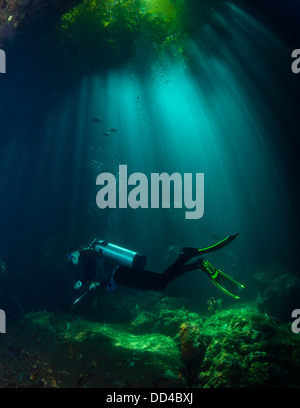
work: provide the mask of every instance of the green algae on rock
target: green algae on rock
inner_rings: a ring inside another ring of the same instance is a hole
[[[300,387],[300,382],[298,374],[300,367],[300,337],[292,332],[290,325],[267,317],[250,304],[222,310],[216,310],[214,314],[202,314],[191,312],[184,308],[172,306],[171,302],[156,301],[151,310],[138,311],[130,324],[122,324],[101,323],[77,316],[58,313],[40,312],[26,314],[26,319],[12,326],[1,344],[0,355],[2,363],[0,367],[1,382],[0,387],[132,387],[177,387],[219,388],[256,387]]]

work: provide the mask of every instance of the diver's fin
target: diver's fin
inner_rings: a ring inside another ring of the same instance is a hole
[[[191,258],[202,255],[202,254],[216,251],[226,246],[232,242],[239,234],[238,232],[237,234],[230,236],[227,237],[221,241],[208,247],[200,249],[196,248],[186,247],[182,249],[181,253]]]
[[[226,246],[232,242],[239,234],[240,233],[234,234],[236,235],[226,237],[226,238],[219,242],[213,245],[202,249],[198,249],[198,255],[205,253],[213,252],[222,248]]]
[[[218,270],[218,274],[216,278],[213,279],[211,276],[211,280],[215,285],[216,287],[226,294],[236,299],[239,299],[240,297],[231,292],[224,287],[220,285],[217,281],[217,277],[220,276],[224,278],[229,282],[233,283],[234,284],[240,288],[245,288],[245,286],[224,273],[223,271]]]
[[[239,298],[240,300],[240,297],[230,292],[220,285],[219,283],[212,279],[211,281],[213,282],[216,287],[224,293],[231,297],[233,297],[233,298],[238,300]]]
[[[237,299],[241,298],[233,293],[232,293],[218,282],[219,279],[223,280],[223,282],[228,282],[235,285],[240,288],[244,288],[244,285],[238,282],[223,272],[217,269],[208,261],[204,259],[200,259],[198,262],[198,265],[201,270],[207,273],[211,280],[219,290],[220,290],[224,293],[236,299]]]

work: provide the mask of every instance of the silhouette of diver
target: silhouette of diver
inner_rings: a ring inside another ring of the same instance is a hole
[[[94,289],[98,286],[105,285],[107,290],[112,290],[118,285],[122,285],[143,290],[163,291],[168,285],[173,280],[189,271],[199,269],[207,274],[214,285],[224,293],[236,299],[240,298],[235,292],[244,287],[243,285],[213,266],[208,260],[203,258],[201,255],[218,250],[226,246],[234,240],[239,234],[227,237],[221,241],[209,247],[200,249],[189,247],[182,248],[177,260],[172,264],[162,273],[158,273],[150,271],[144,269],[146,262],[146,257],[104,241],[95,239],[88,247],[72,247],[69,252],[68,256],[71,266],[77,270],[77,281],[74,286],[75,290],[87,285],[87,290],[73,303],[77,303],[89,290]]]

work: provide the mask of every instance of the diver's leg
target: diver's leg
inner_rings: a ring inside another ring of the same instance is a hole
[[[114,280],[116,284],[118,284],[138,289],[145,290],[150,290],[159,291],[164,290],[165,286],[163,275],[158,273],[153,272],[146,270],[139,270],[128,268],[129,267],[120,266],[116,271],[114,275]]]
[[[171,265],[162,273],[156,273],[151,271],[145,270],[137,270],[129,268],[124,266],[120,266],[116,271],[114,275],[114,280],[116,284],[120,284],[126,286],[132,287],[137,289],[148,290],[160,291],[164,290],[171,281],[189,271],[194,270],[198,268],[197,262],[193,263],[185,264],[190,258],[186,253],[181,252],[179,256],[175,262]]]
[[[237,299],[240,297],[231,292],[233,291],[228,285],[239,289],[245,287],[233,279],[216,268],[207,260],[201,257],[197,258],[197,260],[189,263],[186,262],[191,259],[182,251],[177,260],[165,270],[162,274],[144,270],[137,270],[122,266],[119,267],[114,275],[114,283],[138,289],[160,291],[164,290],[170,282],[189,271],[199,269],[208,274],[212,282],[222,291],[228,295]]]
[[[178,277],[188,272],[199,268],[198,264],[198,260],[193,262],[187,263],[190,259],[190,255],[186,253],[183,248],[180,254],[176,261],[172,264],[163,272],[162,277],[163,280],[166,287],[171,281],[172,281]]]
[[[209,273],[213,269],[215,273],[216,269],[210,263],[200,256],[205,253],[213,252],[224,247],[233,241],[239,234],[234,234],[236,235],[226,237],[225,239],[209,247],[201,249],[190,247],[184,247],[181,251],[177,260],[164,271],[162,275],[162,279],[166,287],[172,280],[173,280],[187,272],[192,270],[199,269],[205,272]],[[197,258],[197,260],[192,263],[186,263],[193,258]],[[209,271],[208,269],[208,264],[212,267]]]

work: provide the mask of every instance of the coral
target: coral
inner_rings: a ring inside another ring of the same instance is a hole
[[[241,308],[219,312],[206,321],[201,330],[213,334],[212,340],[207,348],[204,360],[198,376],[199,386],[206,387],[261,387],[296,386],[299,382],[296,378],[296,373],[299,368],[299,361],[293,355],[293,351],[300,348],[299,337],[295,336],[287,325],[270,320],[261,314],[248,308]]]
[[[157,320],[156,316],[152,313],[147,311],[144,311],[139,314],[131,323],[131,328],[134,332],[139,333],[149,333],[150,331],[154,332],[157,325]]]
[[[181,355],[186,369],[186,375],[191,382],[200,368],[204,358],[207,345],[208,339],[200,333],[200,329],[196,324],[190,323],[183,323],[180,327],[179,334]]]
[[[212,314],[216,312],[217,310],[221,310],[222,308],[222,304],[223,300],[221,298],[217,300],[212,297],[208,300],[207,304],[208,308],[207,309],[210,314]]]
[[[265,267],[256,273],[254,276],[257,283],[258,292],[257,303],[260,311],[269,315],[285,321],[289,320],[290,318],[291,311],[298,307],[298,297],[300,286],[300,280],[298,276],[290,272],[290,268],[286,265],[278,263],[274,263]]]
[[[1,339],[0,354],[0,387],[171,387],[235,388],[240,387],[299,387],[300,353],[300,337],[292,332],[290,325],[268,318],[251,304],[216,311],[211,315],[207,312],[203,315],[188,310],[169,298],[155,301],[149,311],[136,308],[136,315],[128,324],[98,323],[83,317],[79,318],[74,315],[44,312],[28,313],[26,318],[10,327]],[[134,303],[128,298],[128,308]]]

